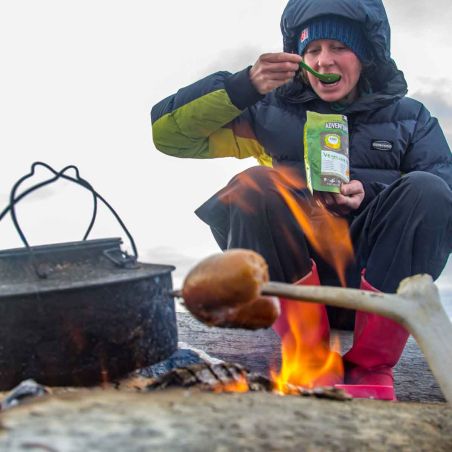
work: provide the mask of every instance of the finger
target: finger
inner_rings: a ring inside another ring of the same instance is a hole
[[[357,194],[364,193],[364,189],[362,184],[361,182],[356,180],[353,180],[349,182],[349,183],[341,185],[341,194],[345,196],[351,196]]]
[[[339,215],[340,216],[347,215],[352,209],[350,205],[350,199],[340,194],[335,193],[330,195],[331,197],[332,203],[327,206],[330,211]]]
[[[340,188],[340,191],[342,195],[347,196],[351,195],[353,192],[353,188],[349,185],[351,184],[342,184]]]
[[[284,80],[279,80],[275,81],[267,80],[252,81],[253,84],[256,88],[259,93],[264,94],[270,93],[272,91],[282,86],[288,82],[292,80],[293,79],[282,79]]]
[[[340,206],[345,206],[349,204],[349,202],[350,198],[348,196],[344,196],[341,194],[334,194],[333,197],[335,205]]]
[[[283,72],[271,72],[264,75],[270,80],[276,81],[283,80],[287,80],[291,79],[295,76],[295,72],[289,72],[285,71]]]
[[[282,63],[263,63],[262,66],[264,71],[273,72],[271,73],[288,72],[294,72],[298,71],[299,67],[298,64],[297,64],[286,62]]]
[[[336,201],[339,208],[349,210],[347,211],[355,210],[359,207],[364,197],[362,194],[353,194],[355,195],[348,196],[344,196],[340,195],[340,197],[336,197]]]
[[[265,61],[277,63],[282,62],[290,62],[294,63],[299,64],[302,59],[300,55],[292,53],[283,52],[279,52],[277,53],[270,53],[264,54],[259,57],[260,60]]]
[[[289,75],[293,77],[296,73],[298,69],[296,66],[294,67],[291,65],[274,65],[268,64],[256,63],[252,68],[254,73],[262,75],[271,77],[275,75],[285,74],[285,75],[289,76]]]

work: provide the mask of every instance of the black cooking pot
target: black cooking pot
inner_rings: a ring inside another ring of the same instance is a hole
[[[114,210],[79,174],[77,168],[69,166],[58,172],[42,162],[35,162],[30,173],[19,180],[11,191],[10,204],[0,215],[0,220],[9,212],[25,247],[0,251],[0,390],[7,390],[28,377],[47,385],[91,385],[118,378],[135,369],[145,367],[169,357],[177,349],[177,330],[174,301],[170,294],[172,289],[171,266],[138,263],[136,247],[132,237]],[[83,241],[30,247],[17,221],[14,205],[32,191],[60,178],[73,181],[90,190],[93,194],[94,208],[90,224]],[[130,240],[134,254],[130,255],[121,250],[122,239],[116,238],[86,240],[95,220],[98,200],[102,201],[118,220]],[[17,189],[22,182],[33,175],[37,166],[44,166],[54,175],[50,178],[28,189],[16,196]],[[68,175],[69,170],[75,170],[75,177]]]

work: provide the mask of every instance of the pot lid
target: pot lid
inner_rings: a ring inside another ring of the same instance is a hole
[[[108,238],[37,246],[31,247],[32,253],[26,247],[0,251],[0,300],[9,297],[95,287],[149,278],[157,278],[173,271],[175,266],[142,263],[123,252],[120,246],[123,241],[119,238]],[[41,273],[41,278],[37,273],[37,268]]]

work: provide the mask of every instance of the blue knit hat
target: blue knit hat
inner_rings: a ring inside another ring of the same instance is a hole
[[[359,23],[344,18],[340,16],[320,16],[307,23],[302,27],[298,44],[298,52],[301,56],[309,44],[315,40],[324,39],[328,39],[340,41],[352,50],[362,62],[367,61],[370,53],[367,41],[361,28]]]

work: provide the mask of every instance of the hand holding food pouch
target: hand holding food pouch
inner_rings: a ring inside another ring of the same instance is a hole
[[[308,187],[312,194],[314,190],[326,192],[339,193],[341,184],[349,182],[349,147],[348,124],[347,117],[339,114],[321,114],[307,111],[307,119],[304,130],[304,153],[306,173]]]

